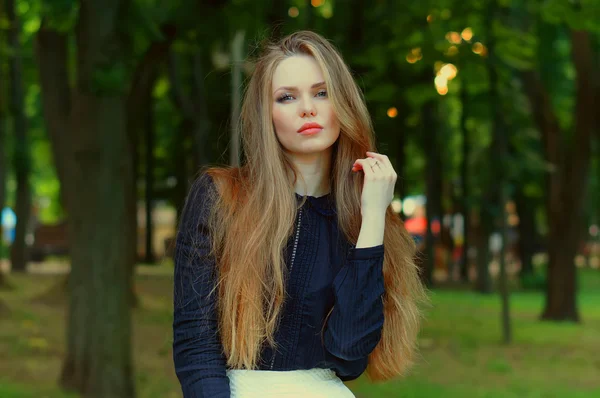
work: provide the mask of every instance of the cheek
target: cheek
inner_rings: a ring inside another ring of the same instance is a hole
[[[272,113],[273,123],[278,134],[282,134],[288,132],[286,131],[290,129],[291,119],[289,114],[290,113],[280,107],[274,106]]]
[[[332,130],[335,130],[336,135],[339,135],[340,126],[339,121],[332,107],[330,107],[328,111],[328,121],[329,125]]]

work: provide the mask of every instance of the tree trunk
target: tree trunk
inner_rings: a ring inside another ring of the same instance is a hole
[[[77,93],[74,110],[80,117],[72,123],[73,132],[78,132],[83,139],[75,142],[77,148],[74,152],[76,168],[69,195],[78,195],[78,204],[70,208],[71,230],[71,254],[73,266],[70,283],[70,305],[67,355],[62,375],[63,386],[73,387],[87,396],[133,397],[133,379],[131,357],[131,324],[129,304],[130,268],[128,250],[134,244],[122,223],[130,216],[126,201],[131,181],[131,169],[126,150],[126,121],[124,97],[100,98],[84,93]],[[111,146],[103,145],[102,138],[109,135]]]
[[[577,285],[574,258],[584,230],[583,219],[583,211],[587,189],[591,149],[591,141],[597,110],[594,104],[595,98],[595,76],[593,72],[593,59],[589,33],[581,31],[571,31],[572,56],[576,74],[576,98],[573,139],[570,145],[565,142],[547,92],[536,76],[530,73],[524,79],[533,109],[536,122],[542,134],[546,159],[554,168],[548,178],[547,216],[549,225],[548,248],[549,259],[545,306],[541,318],[546,320],[579,321],[576,298]]]
[[[271,27],[271,38],[275,41],[281,38],[284,32],[283,26],[287,22],[288,18],[288,3],[280,0],[272,0],[272,3],[269,9],[266,20],[267,25]]]
[[[206,147],[208,142],[208,135],[210,131],[210,122],[208,114],[207,99],[204,84],[204,77],[202,63],[202,57],[200,49],[192,58],[192,85],[191,95],[185,94],[179,73],[179,55],[173,50],[169,52],[168,65],[168,70],[171,87],[171,96],[174,103],[179,109],[184,119],[182,123],[186,136],[190,136],[192,140],[194,167],[194,174],[202,166],[208,162],[208,159]]]
[[[190,174],[188,170],[188,162],[186,161],[189,157],[184,144],[186,139],[186,129],[182,122],[177,127],[172,137],[173,159],[173,163],[175,167],[175,175],[177,184],[174,188],[173,195],[173,200],[177,213],[177,220],[179,220],[180,213],[183,208],[189,185],[188,178]]]
[[[4,251],[4,246],[2,218],[1,214],[6,202],[6,184],[8,171],[6,157],[7,150],[6,133],[6,106],[4,101],[4,97],[2,94],[6,92],[3,83],[7,81],[4,75],[4,69],[0,67],[0,260],[1,262]],[[3,272],[0,272],[0,286],[4,286],[6,283]],[[4,38],[0,35],[0,49],[5,46]],[[2,15],[2,4],[0,1],[0,15]],[[0,65],[3,65],[3,59],[0,57]]]
[[[524,182],[522,180],[515,194],[515,201],[517,212],[519,219],[518,231],[519,235],[518,252],[521,264],[519,277],[522,279],[532,275],[534,271],[533,266],[533,256],[535,253],[535,249],[537,233],[535,225],[535,204],[532,199],[525,196],[523,186]]]
[[[147,124],[146,115],[150,105],[151,97],[158,75],[158,69],[166,57],[177,33],[175,26],[167,23],[161,26],[161,32],[165,40],[161,41],[155,41],[151,44],[138,64],[134,73],[132,82],[127,101],[127,129],[129,140],[129,150],[131,155],[133,175],[129,198],[128,213],[134,215],[129,218],[127,226],[131,241],[136,243],[130,247],[130,262],[132,266],[130,278],[131,282],[131,304],[135,307],[138,302],[133,284],[133,277],[135,273],[135,265],[138,261],[137,238],[138,221],[137,216],[137,201],[138,197],[137,184],[139,177],[140,158],[139,153],[139,137],[141,132]]]
[[[476,260],[477,264],[477,275],[475,283],[475,290],[480,293],[484,294],[488,294],[492,292],[492,287],[491,278],[489,272],[489,264],[491,258],[489,248],[489,238],[493,231],[493,214],[488,207],[489,205],[484,201],[481,206],[479,212],[479,224],[477,230],[476,238],[477,256]]]
[[[120,33],[122,14],[128,7],[125,0],[81,1],[76,29],[77,61],[77,84],[71,91],[67,74],[67,36],[48,29],[44,21],[38,35],[38,57],[44,114],[69,215],[69,237],[71,245],[71,273],[69,283],[70,296],[67,329],[67,349],[60,382],[64,387],[75,390],[87,397],[134,397],[133,368],[131,356],[131,313],[129,304],[131,277],[131,236],[125,226],[132,215],[129,209],[132,179],[131,161],[129,157],[126,114],[126,98],[123,88],[129,86],[126,81],[100,83],[96,78],[99,74],[116,76],[113,68],[124,68],[125,40]]]
[[[5,134],[5,119],[3,113],[3,104],[0,102],[0,262],[2,261],[4,252],[4,235],[2,222],[2,211],[5,205],[6,193],[6,178],[7,172],[5,156],[6,147],[5,142],[6,139]],[[6,283],[2,270],[0,270],[0,287],[4,286]],[[0,86],[0,93],[3,88]],[[0,85],[2,80],[0,75]],[[2,100],[0,95],[0,101]]]
[[[145,127],[146,135],[145,145],[146,151],[145,162],[146,166],[145,175],[145,217],[146,221],[145,238],[145,263],[151,264],[155,262],[153,243],[153,224],[152,213],[154,196],[153,192],[154,180],[154,156],[153,152],[154,148],[154,104],[152,90],[154,86],[150,86],[148,92],[146,93],[147,97],[146,123]],[[157,78],[155,76],[153,80]]]
[[[463,252],[460,261],[460,279],[464,282],[469,282],[469,261],[468,257],[470,229],[470,215],[471,209],[470,202],[469,175],[470,143],[468,130],[466,124],[468,116],[467,112],[468,106],[468,94],[466,86],[465,76],[461,85],[461,93],[460,93],[462,105],[461,120],[460,124],[462,135],[462,149],[461,164],[460,168],[461,172],[462,196],[463,230]]]
[[[397,135],[396,152],[396,156],[395,169],[398,176],[398,183],[396,184],[396,188],[398,195],[401,200],[404,200],[406,193],[406,154],[407,132],[407,128],[402,128]],[[404,220],[403,212],[399,214]]]
[[[242,30],[238,30],[231,44],[232,70],[232,77],[231,96],[232,100],[231,109],[231,126],[230,167],[239,167],[241,159],[240,152],[240,144],[239,120],[241,112],[242,82],[242,75],[243,49],[245,32]]]
[[[8,43],[13,53],[9,60],[10,82],[10,111],[13,121],[13,130],[16,138],[15,142],[14,163],[17,187],[15,212],[17,219],[14,242],[11,251],[11,271],[25,272],[28,259],[26,240],[30,215],[31,201],[31,190],[29,185],[30,161],[27,133],[26,118],[24,112],[24,98],[22,77],[23,73],[20,40],[20,23],[17,18],[14,0],[6,0],[6,7],[7,17],[10,24],[8,36]]]
[[[305,9],[304,7],[305,13],[305,29],[309,30],[313,30],[314,28],[314,17],[315,17],[312,5],[312,0],[305,0]]]
[[[441,169],[440,154],[438,148],[437,133],[437,124],[436,104],[433,100],[423,106],[422,113],[423,133],[425,138],[424,143],[427,162],[426,214],[427,220],[426,251],[427,255],[424,273],[424,281],[427,286],[433,286],[433,274],[435,266],[435,240],[432,229],[432,225],[435,218],[438,218],[441,226],[440,204],[441,188]]]
[[[499,82],[498,70],[499,66],[499,60],[496,53],[496,37],[492,30],[493,22],[497,17],[496,12],[497,8],[496,0],[492,0],[489,5],[487,18],[488,34],[488,56],[486,61],[489,79],[489,104],[492,117],[492,145],[491,150],[498,156],[492,167],[492,175],[494,198],[494,212],[501,238],[501,246],[498,251],[499,259],[499,290],[502,306],[501,319],[502,325],[503,343],[507,344],[511,342],[512,338],[508,284],[506,269],[507,225],[505,207],[508,200],[507,190],[508,180],[507,172],[508,168],[508,131],[503,121],[502,104],[498,88]]]

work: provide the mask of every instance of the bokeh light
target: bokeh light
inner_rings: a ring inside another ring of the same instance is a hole
[[[393,107],[392,107],[387,110],[387,116],[391,118],[395,118],[398,114],[397,108]]]
[[[487,53],[487,48],[482,43],[478,42],[475,42],[472,47],[472,51],[476,54],[483,56],[485,56]]]
[[[449,47],[446,52],[446,55],[450,56],[454,56],[454,55],[458,54],[459,50],[458,50],[457,46],[453,45]]]
[[[447,80],[451,80],[455,78],[456,76],[458,71],[455,65],[448,63],[443,66],[439,71],[440,76],[444,76]]]
[[[445,37],[446,37],[446,40],[453,44],[460,44],[462,40],[461,37],[461,35],[457,32],[451,31],[453,32],[448,32]]]
[[[394,199],[391,204],[392,208],[393,211],[397,214],[401,212],[402,210],[402,201],[399,199]]]
[[[472,29],[469,26],[462,31],[461,36],[465,41],[469,41],[472,39],[473,35]]]
[[[440,95],[446,95],[448,92],[448,79],[440,74],[434,79],[434,83],[437,91]]]
[[[407,62],[413,64],[417,62],[422,59],[422,54],[421,49],[422,48],[418,47],[416,48],[411,49],[411,51],[407,54],[406,58]]]
[[[443,61],[436,61],[434,64],[434,69],[436,73],[437,74],[445,64]]]
[[[435,85],[441,87],[447,86],[447,82],[448,82],[447,78],[441,75],[438,75],[434,80]]]
[[[402,210],[405,215],[409,217],[413,215],[415,211],[418,204],[416,200],[412,198],[409,197],[404,200],[402,204]]]
[[[297,7],[290,7],[288,11],[288,15],[293,18],[295,18],[299,15],[299,11]]]

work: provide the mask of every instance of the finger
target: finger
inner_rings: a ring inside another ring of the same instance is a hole
[[[383,163],[383,165],[384,165],[388,167],[392,170],[394,170],[390,160],[389,160],[388,156],[382,154],[366,151],[368,152],[366,152],[368,156],[376,159]]]
[[[362,166],[362,169],[363,171],[367,177],[371,178],[374,176],[374,172],[371,167],[369,163],[366,159],[358,159],[356,162],[356,164],[358,164]]]
[[[355,171],[362,170],[362,165],[358,163],[358,159],[359,160],[358,158],[354,163],[352,169],[352,171]]]
[[[373,171],[378,172],[382,169],[385,173],[385,167],[381,162],[377,161],[377,159],[367,157],[369,158],[367,158],[362,159],[365,163],[369,165],[369,166]],[[363,167],[360,163],[357,162],[360,159],[357,159],[353,166],[352,171],[356,171],[364,168]]]
[[[378,164],[376,159],[370,158],[364,158],[366,159],[362,159],[364,164],[368,165],[371,170],[375,173],[379,174],[381,171],[381,166]],[[355,165],[353,168],[353,172],[357,167],[363,170],[363,166],[356,162],[355,161]]]
[[[366,161],[370,158],[366,158],[362,159],[356,159],[356,161],[354,162],[352,170],[355,171],[362,170],[363,168],[362,164],[358,163],[359,160],[363,160]]]
[[[379,160],[382,162],[392,175],[396,176],[396,173],[393,166],[390,161],[388,156],[385,155],[367,151],[367,155],[371,157],[375,158]]]
[[[382,170],[382,166],[378,160],[373,158],[368,158],[367,160],[371,167],[375,172],[378,172]]]
[[[367,160],[376,175],[380,175],[386,177],[391,177],[392,173],[387,166],[377,159],[372,157],[371,157]]]

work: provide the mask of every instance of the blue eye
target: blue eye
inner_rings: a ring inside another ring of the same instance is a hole
[[[317,96],[326,97],[327,97],[327,91],[325,90],[320,90],[317,94]]]
[[[286,93],[287,94],[284,94],[279,97],[278,96],[277,102],[284,102],[293,98],[291,95]]]

